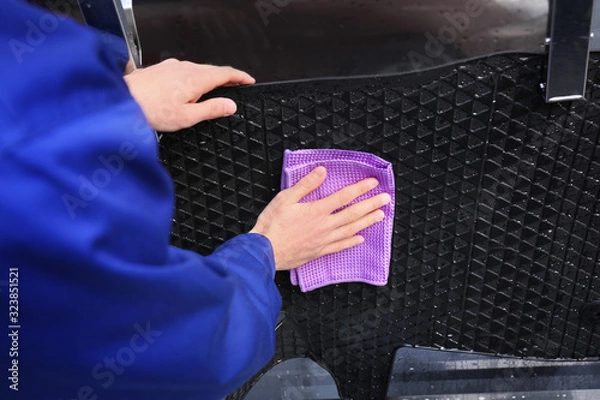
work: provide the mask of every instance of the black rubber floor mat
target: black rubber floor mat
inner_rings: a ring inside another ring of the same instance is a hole
[[[331,372],[339,384],[341,396],[354,399],[383,399],[395,349],[407,344],[527,357],[576,359],[600,356],[600,206],[598,200],[600,185],[600,74],[598,54],[591,56],[587,100],[546,105],[540,84],[544,57],[529,55],[498,55],[443,69],[410,75],[268,85],[225,90],[240,106],[234,117],[206,123],[162,138],[161,154],[176,183],[177,199],[172,243],[206,254],[230,237],[249,230],[258,214],[278,190],[284,148],[340,148],[371,152],[393,163],[396,179],[396,214],[390,282],[385,288],[358,284],[339,284],[304,294],[290,285],[288,273],[277,274],[287,316],[279,337],[276,360],[308,354]],[[242,398],[250,383],[230,397]]]
[[[518,399],[535,400],[565,399],[576,400],[594,400],[600,398],[600,361],[588,361],[544,360],[494,356],[468,352],[434,350],[423,348],[400,348],[396,353],[386,400],[469,400],[514,400]]]

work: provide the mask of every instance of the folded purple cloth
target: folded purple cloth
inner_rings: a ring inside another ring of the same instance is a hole
[[[375,177],[380,182],[376,188],[358,198],[351,204],[384,192],[391,194],[392,201],[382,208],[386,215],[384,220],[360,232],[365,240],[362,244],[340,252],[324,256],[307,263],[296,269],[290,271],[292,284],[299,285],[301,290],[305,292],[331,284],[346,282],[362,282],[379,286],[387,285],[391,253],[391,243],[393,230],[395,185],[391,163],[369,153],[345,150],[321,149],[310,150],[285,151],[281,184],[282,190],[292,186],[316,167],[323,166],[327,171],[327,178],[319,188],[301,200],[305,202],[321,199],[347,186],[369,177]]]

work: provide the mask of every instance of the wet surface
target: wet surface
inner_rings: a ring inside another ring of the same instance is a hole
[[[393,163],[396,182],[396,213],[389,284],[381,288],[357,283],[333,285],[304,294],[291,285],[287,273],[277,275],[287,317],[278,331],[277,351],[273,363],[293,357],[312,357],[333,374],[343,399],[384,399],[396,350],[406,344],[522,357],[579,359],[600,356],[600,328],[596,304],[600,298],[600,96],[598,55],[591,55],[587,100],[547,105],[542,90],[544,56],[518,54],[493,56],[434,71],[396,76],[266,85],[220,91],[238,101],[239,112],[231,118],[201,124],[183,132],[162,137],[161,154],[176,184],[177,196],[173,244],[207,254],[229,237],[249,230],[258,214],[278,190],[284,149],[313,148],[339,148],[370,152]],[[251,386],[252,381],[230,397],[240,400]]]

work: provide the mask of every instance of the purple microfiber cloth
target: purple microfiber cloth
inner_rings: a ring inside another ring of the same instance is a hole
[[[374,189],[354,200],[351,204],[382,193],[389,193],[392,199],[390,203],[382,208],[385,214],[385,219],[359,232],[366,239],[361,245],[318,258],[290,271],[292,284],[299,285],[301,290],[305,292],[328,285],[345,282],[362,282],[382,287],[387,284],[391,254],[391,243],[393,230],[395,191],[392,164],[370,153],[345,150],[323,149],[312,149],[308,150],[285,151],[281,184],[282,190],[292,186],[316,167],[323,166],[327,171],[327,176],[324,182],[319,188],[302,199],[302,202],[309,202],[324,198],[347,186],[371,177],[378,179],[379,185]]]

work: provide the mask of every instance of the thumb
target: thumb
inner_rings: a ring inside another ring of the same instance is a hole
[[[326,170],[323,166],[319,166],[314,169],[308,174],[299,180],[296,184],[289,188],[289,199],[294,203],[298,202],[307,195],[317,189],[324,181],[326,177]]]
[[[184,120],[189,122],[190,126],[203,121],[229,116],[235,113],[237,109],[237,105],[233,100],[226,98],[213,98],[197,103],[183,105],[182,111]]]

